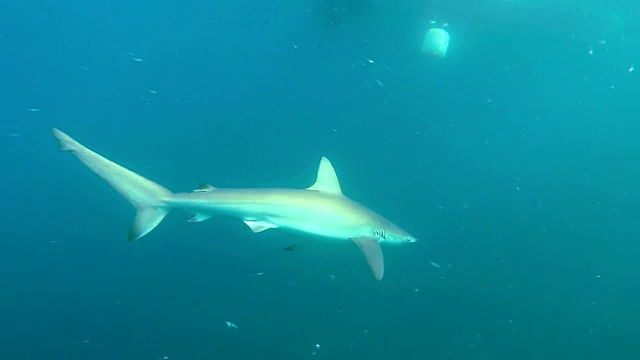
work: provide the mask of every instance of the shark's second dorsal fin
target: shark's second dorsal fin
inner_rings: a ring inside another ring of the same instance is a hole
[[[315,183],[311,186],[306,189],[311,190],[331,193],[338,194],[342,194],[341,188],[337,176],[333,167],[330,161],[326,157],[322,157],[319,166]]]
[[[208,184],[204,183],[203,183],[193,190],[191,191],[194,192],[208,192],[216,190],[216,188]]]

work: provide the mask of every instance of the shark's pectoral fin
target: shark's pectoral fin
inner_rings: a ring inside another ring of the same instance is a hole
[[[188,222],[201,222],[207,220],[211,217],[210,215],[193,213],[195,214],[194,215],[192,218],[188,219]]]
[[[359,247],[363,253],[372,273],[376,280],[380,280],[383,278],[384,270],[384,261],[382,251],[379,243],[377,239],[371,238],[355,238],[357,239],[352,239]]]
[[[255,233],[257,233],[270,229],[277,228],[278,226],[274,224],[267,222],[263,221],[245,220],[244,219],[244,223]]]

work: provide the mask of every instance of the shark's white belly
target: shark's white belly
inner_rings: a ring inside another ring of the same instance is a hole
[[[349,239],[361,236],[364,230],[358,226],[354,227],[348,220],[335,214],[324,212],[305,210],[307,211],[298,211],[293,214],[286,212],[275,215],[272,211],[264,212],[248,212],[241,216],[242,220],[256,220],[273,224],[279,228],[311,234],[328,238],[342,240]]]

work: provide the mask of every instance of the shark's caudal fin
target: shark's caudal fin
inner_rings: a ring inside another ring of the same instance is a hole
[[[171,197],[172,193],[163,187],[115,163],[88,149],[60,130],[52,127],[51,132],[59,142],[60,150],[70,152],[91,170],[107,182],[137,209],[137,214],[128,236],[129,241],[137,240],[151,231],[163,220],[169,210],[165,205],[165,200]]]

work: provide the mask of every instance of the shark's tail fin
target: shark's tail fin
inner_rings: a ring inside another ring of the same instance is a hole
[[[159,185],[109,160],[85,147],[60,130],[52,128],[52,133],[59,142],[60,150],[70,152],[91,170],[107,182],[137,209],[137,214],[128,236],[129,241],[137,240],[151,231],[162,221],[169,211],[166,202],[172,195],[170,191]]]

